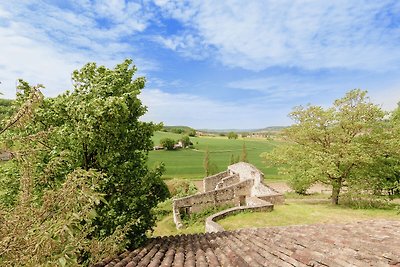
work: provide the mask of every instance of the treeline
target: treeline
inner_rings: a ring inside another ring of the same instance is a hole
[[[162,131],[167,132],[175,133],[178,134],[182,134],[187,135],[191,137],[195,137],[196,135],[196,130],[190,127],[186,126],[163,126]]]

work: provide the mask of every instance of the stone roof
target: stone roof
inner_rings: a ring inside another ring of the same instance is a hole
[[[157,266],[273,266],[400,266],[400,221],[378,220],[340,224],[327,224],[246,229],[213,233],[173,236],[150,239],[147,245],[132,251],[125,252],[115,259],[107,259],[95,265],[96,267],[105,266],[109,267]]]

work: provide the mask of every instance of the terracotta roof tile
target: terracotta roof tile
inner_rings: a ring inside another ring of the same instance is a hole
[[[121,254],[113,259],[106,259],[95,265],[96,267],[145,266],[162,266],[166,267],[173,266],[191,266],[195,267],[212,266],[360,266],[400,266],[400,221],[377,220],[343,224],[274,227],[201,234],[173,236],[152,239],[144,246],[135,250]]]

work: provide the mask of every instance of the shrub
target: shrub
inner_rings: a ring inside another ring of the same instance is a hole
[[[183,135],[185,136],[182,136],[180,140],[182,143],[183,147],[186,147],[191,145],[190,137],[187,135]]]
[[[392,209],[396,207],[394,204],[389,203],[389,199],[385,197],[380,197],[370,194],[361,194],[358,192],[352,193],[354,192],[347,192],[341,196],[341,204],[352,208],[361,209]]]
[[[164,138],[160,140],[160,145],[167,149],[168,150],[173,150],[174,148],[175,142],[176,141],[170,138]]]
[[[227,136],[228,136],[229,139],[237,139],[238,138],[238,134],[233,132],[229,132]]]
[[[310,180],[311,179],[306,179],[302,177],[297,176],[293,176],[288,182],[289,187],[293,189],[296,193],[303,195],[305,195],[306,194],[308,189],[313,185],[314,181]]]
[[[178,179],[173,179],[171,180],[165,181],[171,196],[177,198],[195,194],[198,190],[196,186],[191,182],[186,180]]]

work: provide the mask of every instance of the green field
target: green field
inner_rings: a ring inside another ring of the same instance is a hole
[[[217,166],[219,171],[225,170],[230,163],[231,155],[240,156],[242,152],[242,148],[244,141],[246,146],[248,161],[264,172],[266,180],[285,180],[283,176],[278,174],[276,168],[268,168],[260,156],[261,153],[271,151],[275,146],[279,145],[279,142],[265,139],[239,139],[235,140],[224,137],[192,137],[190,138],[194,145],[194,149],[184,149],[173,151],[159,150],[161,151],[151,151],[149,154],[149,166],[152,167],[157,163],[164,162],[166,167],[166,172],[163,177],[167,179],[172,178],[194,179],[192,180],[202,179],[204,175],[203,163],[205,151],[208,147],[210,154],[210,161],[214,162]],[[167,137],[177,140],[182,135],[166,132],[156,132],[153,139],[155,145],[159,144],[160,139]]]

